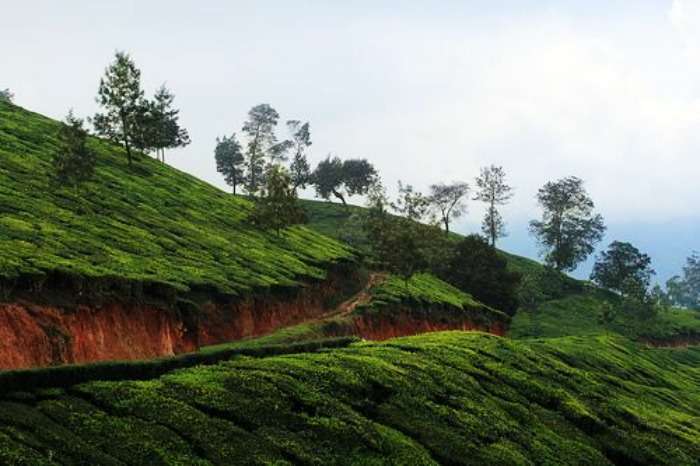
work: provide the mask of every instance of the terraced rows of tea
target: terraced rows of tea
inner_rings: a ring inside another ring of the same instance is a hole
[[[568,338],[522,342],[477,333],[445,332],[393,340],[383,343],[355,343],[345,348],[268,357],[236,357],[222,363],[173,371],[159,378],[145,381],[91,382],[63,389],[52,389],[6,395],[0,406],[0,461],[4,464],[421,464],[649,464],[700,465],[700,349],[681,351],[644,348],[618,337]]]
[[[49,273],[58,272],[71,276],[160,283],[183,291],[196,286],[211,288],[223,293],[236,294],[258,287],[295,284],[300,276],[323,278],[325,266],[334,261],[350,258],[353,253],[345,246],[302,226],[291,228],[278,235],[253,228],[246,221],[251,205],[246,199],[229,195],[191,176],[144,156],[139,156],[133,168],[129,168],[121,148],[93,138],[88,143],[97,153],[95,178],[76,189],[52,184],[51,157],[56,150],[59,123],[0,100],[0,278],[34,277],[38,282]]]

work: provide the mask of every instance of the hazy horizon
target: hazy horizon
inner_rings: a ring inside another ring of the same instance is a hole
[[[281,121],[296,119],[311,121],[313,144],[309,158],[313,165],[330,153],[345,157],[366,157],[375,164],[389,189],[401,180],[423,190],[435,182],[457,180],[472,182],[482,165],[503,165],[517,196],[504,212],[510,234],[500,246],[515,253],[537,258],[537,246],[527,231],[527,221],[539,215],[534,194],[544,182],[573,174],[582,178],[610,228],[601,248],[613,240],[629,241],[652,256],[660,282],[679,272],[686,256],[699,247],[700,221],[695,211],[700,199],[695,180],[700,174],[700,60],[700,1],[567,1],[439,2],[355,2],[351,4],[263,2],[121,2],[117,5],[82,1],[66,3],[30,1],[5,7],[0,39],[13,50],[0,58],[0,88],[10,87],[17,104],[60,120],[72,107],[79,116],[93,115],[98,81],[117,49],[130,53],[142,71],[144,86],[149,95],[164,81],[174,92],[181,117],[194,142],[187,148],[167,153],[167,163],[227,190],[215,168],[213,152],[216,137],[239,131],[249,108],[265,101],[280,111]],[[483,208],[471,200],[468,213],[454,228],[461,232],[478,231]],[[576,272],[586,277],[590,261]]]

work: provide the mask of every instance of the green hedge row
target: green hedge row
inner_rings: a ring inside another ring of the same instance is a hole
[[[239,356],[264,357],[274,355],[313,352],[323,349],[345,347],[359,340],[354,337],[341,337],[297,343],[274,345],[252,348],[224,348],[214,351],[189,353],[167,358],[139,361],[124,361],[108,362],[80,365],[68,365],[46,368],[0,372],[0,394],[47,388],[61,388],[96,380],[146,380],[158,377],[172,370],[200,365],[210,365]]]

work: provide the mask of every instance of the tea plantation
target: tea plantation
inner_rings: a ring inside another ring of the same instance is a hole
[[[78,189],[57,186],[51,174],[51,158],[56,149],[59,123],[0,100],[0,278],[6,283],[23,276],[39,283],[50,272],[81,278],[125,280],[160,284],[180,290],[202,287],[229,294],[239,294],[253,288],[277,285],[294,285],[300,277],[323,277],[325,267],[333,262],[352,258],[352,251],[347,247],[304,227],[291,228],[278,235],[257,230],[245,221],[252,206],[246,199],[229,195],[195,178],[145,156],[138,156],[133,168],[128,167],[126,157],[120,148],[98,139],[91,139],[88,145],[98,153],[95,177]]]
[[[0,405],[0,464],[473,464],[510,465],[545,464],[652,464],[691,465],[700,463],[700,349],[682,351],[645,348],[618,337],[567,338],[522,342],[477,333],[445,332],[393,340],[383,343],[354,343],[348,347],[317,352],[264,357],[235,357],[219,364],[178,370],[148,381],[91,382],[72,387],[6,395]]]

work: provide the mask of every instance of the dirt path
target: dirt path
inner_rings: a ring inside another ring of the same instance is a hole
[[[369,278],[363,289],[347,300],[338,305],[334,310],[314,320],[319,321],[335,317],[342,317],[350,314],[360,305],[367,304],[371,299],[370,289],[374,286],[386,280],[387,273],[373,272],[369,274]]]

